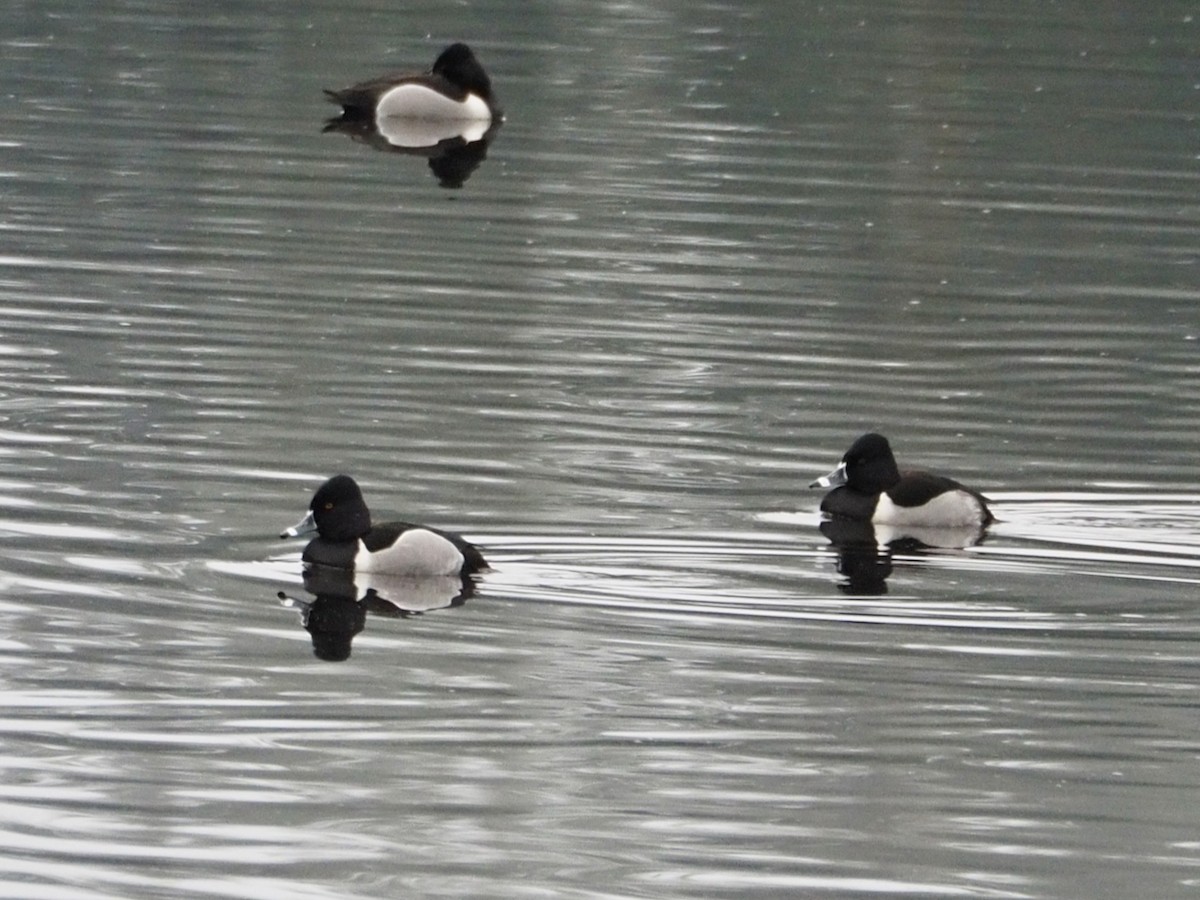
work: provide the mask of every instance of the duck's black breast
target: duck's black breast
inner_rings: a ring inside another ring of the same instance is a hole
[[[878,501],[878,494],[866,494],[846,486],[840,486],[829,492],[822,500],[820,510],[831,515],[855,520],[868,521],[873,517]]]
[[[303,551],[302,558],[303,562],[342,569],[353,570],[355,557],[358,549],[358,541],[330,541],[319,537],[309,542]]]

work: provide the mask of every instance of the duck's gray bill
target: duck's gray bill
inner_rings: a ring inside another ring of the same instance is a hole
[[[845,463],[842,463],[827,475],[820,477],[809,485],[809,489],[818,487],[827,488],[840,486],[845,484],[847,480],[846,469]]]
[[[299,522],[286,530],[280,535],[281,539],[298,537],[315,532],[317,529],[313,512],[310,510],[308,514]]]

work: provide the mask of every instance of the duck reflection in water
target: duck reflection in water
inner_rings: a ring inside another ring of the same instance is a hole
[[[281,592],[276,596],[287,606],[299,610],[302,624],[312,638],[314,654],[320,659],[333,662],[350,658],[352,641],[365,627],[368,614],[388,618],[406,618],[437,609],[460,606],[473,596],[476,584],[470,577],[457,575],[414,577],[356,573],[320,566],[309,566],[303,571],[304,589],[314,597],[309,600],[298,599]]]
[[[894,555],[911,556],[938,550],[958,550],[981,543],[985,535],[984,528],[977,526],[950,528],[921,528],[909,525],[902,529],[839,517],[833,517],[822,520],[818,528],[833,546],[837,554],[837,572],[845,578],[838,585],[839,590],[849,595],[880,596],[887,593],[886,579],[892,574]]]
[[[468,122],[434,123],[400,119],[380,121],[349,118],[343,115],[329,120],[322,131],[344,133],[354,141],[366,144],[376,150],[426,158],[431,172],[442,188],[460,189],[487,157],[488,149],[500,127],[501,122],[485,123]]]

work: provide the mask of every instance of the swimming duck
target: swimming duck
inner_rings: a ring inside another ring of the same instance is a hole
[[[899,471],[887,438],[877,433],[867,433],[858,438],[845,453],[840,464],[830,473],[814,481],[809,486],[833,488],[822,500],[820,510],[833,516],[884,525],[918,526],[944,528],[989,525],[994,519],[983,496],[948,477],[917,470]]]
[[[400,118],[431,121],[491,121],[502,117],[493,95],[490,78],[467,45],[461,42],[450,45],[439,55],[428,73],[387,75],[340,90],[325,90],[328,99],[343,106],[343,120],[382,120]]]
[[[281,538],[296,537],[315,532],[319,535],[304,548],[302,558],[305,562],[347,570],[413,576],[467,575],[487,568],[487,564],[479,550],[458,534],[420,525],[402,522],[371,524],[370,514],[358,485],[349,475],[335,475],[326,481],[314,495],[305,518],[281,534]]]

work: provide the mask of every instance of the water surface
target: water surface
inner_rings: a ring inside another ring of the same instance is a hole
[[[943,3],[900,12],[870,4],[462,5],[292,4],[285,13],[235,1],[185,12],[154,1],[58,2],[14,5],[0,31],[8,72],[0,173],[0,612],[0,880],[5,897],[649,897],[874,896],[1107,897],[1191,895],[1198,872],[1195,667],[1200,635],[1195,435],[1199,416],[1196,20],[1187,3],[1134,10],[1078,5],[966,13]],[[493,567],[466,597],[409,591],[397,606],[330,603],[325,620],[352,633],[350,658],[332,663],[315,655],[297,546],[276,539],[333,471],[355,474],[375,512],[459,529],[482,545]],[[424,66],[455,39],[469,40],[491,73],[509,116],[459,188],[444,188],[426,160],[320,130],[333,111],[319,92],[393,68]],[[885,431],[903,461],[945,470],[989,495],[999,521],[978,545],[839,551],[822,532],[810,483],[864,430]]]

